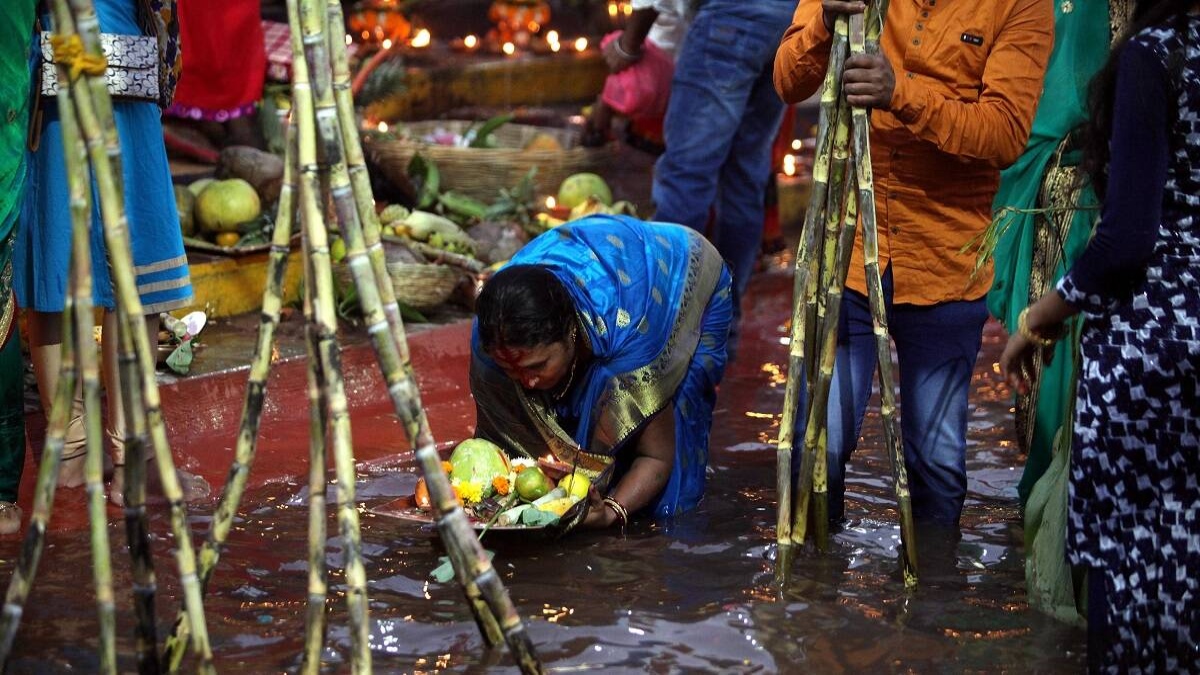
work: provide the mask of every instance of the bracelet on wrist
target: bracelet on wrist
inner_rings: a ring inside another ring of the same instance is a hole
[[[641,59],[644,53],[639,49],[637,52],[631,53],[625,50],[621,45],[620,37],[618,37],[612,41],[613,49],[622,59],[635,62]]]
[[[1018,316],[1018,324],[1017,329],[1019,334],[1023,337],[1043,347],[1048,347],[1056,343],[1057,337],[1045,337],[1034,332],[1028,325],[1028,315],[1030,308],[1026,307]]]
[[[627,509],[613,497],[610,496],[603,499],[603,504],[614,512],[619,522],[622,529],[626,528],[629,518]]]

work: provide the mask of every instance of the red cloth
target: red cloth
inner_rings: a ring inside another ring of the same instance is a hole
[[[643,53],[640,60],[625,70],[608,76],[601,95],[602,101],[619,113],[633,119],[661,120],[665,114],[674,70],[674,62],[668,54],[647,40],[643,45]],[[617,30],[602,38],[602,48],[622,33]]]
[[[174,103],[179,107],[199,110],[208,113],[239,111],[261,99],[267,63],[259,0],[179,0],[178,7],[183,64],[182,72]]]

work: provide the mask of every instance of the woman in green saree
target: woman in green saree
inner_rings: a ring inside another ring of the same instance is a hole
[[[1001,320],[1010,333],[1016,332],[1019,312],[1052,287],[1087,244],[1098,212],[1097,201],[1090,188],[1081,187],[1077,133],[1087,118],[1088,82],[1106,61],[1111,38],[1121,35],[1132,13],[1133,0],[1111,0],[1107,3],[1072,0],[1055,0],[1055,43],[1044,81],[1044,91],[1025,152],[1015,165],[1004,171],[994,204],[995,228],[1000,234],[994,251],[995,279],[987,298],[991,314]],[[1018,445],[1028,455],[1018,491],[1024,514],[1029,603],[1065,621],[1082,622],[1075,601],[1082,582],[1065,560],[1067,480],[1071,431],[1069,426],[1075,394],[1078,325],[1072,327],[1074,339],[1060,340],[1049,363],[1037,361],[1030,393],[1017,396],[1016,421]]]
[[[33,31],[35,0],[6,0],[0,7],[0,65],[0,114],[4,114],[4,123],[0,123],[0,534],[10,534],[19,531],[22,513],[16,502],[25,453],[23,376],[24,370],[16,327],[16,308],[12,285],[13,274],[12,255],[25,178],[25,149],[30,88],[29,50]]]
[[[532,241],[486,284],[477,303],[477,318],[472,340],[471,389],[477,405],[477,435],[495,442],[512,455],[540,458],[548,454],[588,476],[595,488],[581,517],[582,526],[599,528],[625,523],[629,516],[643,510],[663,518],[693,508],[703,495],[707,468],[707,446],[717,385],[723,375],[732,310],[730,273],[711,244],[691,229],[663,223],[646,223],[629,217],[593,216],[555,228]]]

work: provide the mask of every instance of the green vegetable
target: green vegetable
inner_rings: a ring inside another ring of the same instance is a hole
[[[436,165],[433,161],[424,157],[420,153],[416,153],[411,159],[407,167],[406,171],[417,193],[417,208],[430,208],[437,202],[440,186],[440,174]]]
[[[506,114],[493,117],[485,121],[476,132],[474,139],[470,142],[469,147],[474,148],[486,148],[495,147],[495,143],[491,136],[495,130],[514,119],[514,115],[510,114]]]
[[[448,214],[460,216],[470,221],[482,220],[487,213],[488,205],[467,195],[451,191],[443,192],[438,198],[438,202]]]

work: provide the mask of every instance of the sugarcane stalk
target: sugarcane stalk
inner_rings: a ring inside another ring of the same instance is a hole
[[[98,621],[100,631],[98,643],[99,672],[117,673],[115,642],[115,609],[103,468],[103,437],[100,393],[101,387],[96,346],[92,336],[93,320],[93,289],[90,241],[91,203],[91,185],[88,172],[87,157],[69,97],[70,91],[66,69],[61,65],[57,68],[60,87],[59,105],[60,125],[69,190],[72,227],[72,244],[69,276],[74,305],[73,319],[75,331],[77,368],[82,381],[86,450],[85,473]]]
[[[314,85],[316,114],[321,145],[319,154],[330,167],[330,189],[340,230],[347,244],[346,262],[354,279],[368,332],[371,336],[389,390],[398,385],[408,386],[412,383],[411,374],[405,367],[397,348],[398,340],[406,342],[402,334],[398,336],[391,330],[396,324],[391,323],[384,308],[383,289],[392,290],[390,277],[385,273],[382,278],[377,276],[367,241],[365,224],[375,220],[373,207],[370,218],[363,221],[359,205],[368,200],[356,198],[346,163],[344,124],[337,125],[340,112],[335,102],[333,87],[317,74],[329,72],[329,64],[322,62],[322,53],[313,47],[320,45],[307,31],[304,40],[309,69]],[[498,643],[502,638],[494,617],[480,615],[480,610],[487,607],[475,598],[470,605],[490,644]],[[339,42],[331,30],[329,40],[324,43],[333,52]],[[376,243],[382,262],[382,248],[376,232]],[[389,373],[406,374],[405,378],[389,377]],[[332,11],[325,16],[332,18]]]
[[[84,73],[87,95],[73,96],[80,127],[87,142],[93,173],[101,196],[100,207],[110,268],[118,301],[121,341],[132,340],[141,387],[141,397],[129,403],[135,412],[127,421],[136,433],[140,418],[144,417],[157,463],[163,491],[170,507],[170,518],[175,540],[175,554],[184,600],[192,626],[192,646],[200,661],[197,668],[202,672],[212,671],[212,655],[204,619],[202,599],[195,571],[195,559],[183,496],[166,435],[155,372],[155,360],[143,322],[144,314],[136,285],[128,226],[125,217],[123,189],[118,175],[120,151],[105,77],[102,73],[94,75]],[[56,14],[74,13],[75,29],[81,36],[85,52],[94,57],[101,57],[98,22],[90,0],[71,0],[69,9],[66,0],[55,0]],[[127,475],[133,461],[127,458]]]
[[[804,413],[806,421],[811,418],[820,354],[819,350],[825,315],[826,292],[834,276],[837,232],[844,210],[845,177],[849,150],[849,121],[844,99],[840,94],[840,72],[843,68],[846,55],[847,22],[844,14],[835,20],[829,67],[839,69],[837,99],[830,139],[828,170],[825,180],[823,208],[818,207],[824,220],[814,223],[812,236],[817,239],[819,231],[823,234],[813,252],[818,261],[808,275],[805,293],[807,325],[801,336],[804,342],[807,406]],[[797,494],[792,503],[791,542],[799,544],[806,538],[815,467],[825,459],[815,456],[816,443],[805,445],[796,482]],[[826,426],[823,418],[813,433],[818,433]],[[811,436],[810,431],[806,426],[805,437]]]
[[[853,250],[858,218],[858,205],[855,201],[857,182],[856,168],[851,164],[847,169],[843,189],[845,194],[844,211],[835,240],[825,245],[834,252],[828,259],[828,267],[834,271],[825,287],[825,299],[822,303],[823,309],[821,342],[816,352],[819,356],[817,381],[810,391],[804,450],[805,467],[811,462],[812,490],[812,502],[814,509],[815,533],[814,540],[819,550],[824,550],[828,542],[828,490],[827,485],[828,449],[828,400],[836,358],[839,321],[844,288]]]
[[[126,331],[119,331],[118,365],[123,407],[127,424],[126,447],[125,513],[126,531],[132,563],[132,590],[136,620],[135,631],[138,670],[142,673],[156,673],[159,669],[156,651],[156,622],[154,616],[154,601],[156,586],[148,534],[149,527],[144,504],[144,470],[139,466],[146,440],[145,419],[135,402],[140,400],[140,385]],[[76,122],[85,139],[89,160],[94,165],[104,162],[107,167],[120,166],[119,144],[114,129],[99,123],[98,116],[105,111],[111,120],[111,104],[104,79],[91,77],[67,83],[67,99],[72,105]],[[77,26],[72,7],[64,0],[55,0],[51,5],[56,35],[65,37],[77,34]],[[94,40],[97,29],[94,12],[84,12],[80,19],[91,28],[80,37],[91,55],[97,53]],[[115,190],[120,194],[120,170],[106,172],[104,185],[96,181],[103,200]],[[98,86],[102,95],[93,96],[92,92]],[[118,303],[118,315],[124,308]],[[98,84],[90,80],[100,79]]]
[[[61,366],[52,405],[48,415],[47,429],[36,484],[31,515],[19,556],[7,589],[2,615],[0,615],[0,668],[7,664],[23,612],[24,605],[33,583],[45,544],[45,536],[52,510],[62,452],[76,392],[77,378],[74,337],[74,299],[69,293],[64,302],[62,331],[63,335]]]
[[[328,240],[321,198],[321,178],[318,163],[318,122],[327,133],[332,129],[336,136],[336,117],[329,119],[327,114],[319,115],[314,103],[314,86],[330,90],[327,60],[323,75],[316,71],[310,79],[306,51],[318,61],[327,58],[323,26],[325,10],[315,11],[315,0],[288,0],[293,50],[293,109],[298,130],[298,148],[300,213],[313,281],[305,290],[313,294],[313,322],[317,335],[319,360],[324,381],[337,480],[338,520],[343,542],[346,595],[351,637],[351,670],[357,673],[371,672],[371,662],[366,577],[361,555],[361,537],[355,500],[356,475],[350,431],[350,421],[336,336],[337,324]]]
[[[327,574],[325,553],[327,537],[327,501],[326,497],[327,453],[326,449],[328,400],[325,395],[325,386],[319,360],[319,341],[313,314],[313,274],[306,245],[304,250],[305,272],[304,314],[306,319],[305,339],[308,362],[307,375],[307,388],[310,416],[309,453],[309,514],[308,527],[309,555],[305,631],[305,646],[301,671],[307,675],[314,675],[320,672],[321,656],[326,634],[325,604],[327,597]],[[288,145],[294,156],[295,146]],[[296,134],[291,134],[294,144]]]
[[[461,527],[450,525],[440,528],[450,550],[451,558],[485,640],[492,645],[505,638],[517,661],[526,672],[540,672],[540,665],[509,598],[454,498],[436,452],[410,366],[406,339],[378,236],[378,226],[354,118],[345,65],[343,34],[330,31],[326,45],[333,58],[333,82],[328,99],[322,75],[329,66],[319,61],[324,54],[319,50],[311,28],[305,28],[305,40],[316,98],[318,119],[340,116],[341,137],[325,132],[329,125],[321,124],[324,156],[331,166],[330,185],[342,233],[347,243],[346,261],[355,280],[364,315],[394,406],[414,448],[443,520],[460,521]],[[341,7],[333,2],[327,4],[329,25],[340,25]]]
[[[869,302],[875,338],[881,399],[881,414],[885,440],[892,462],[894,483],[901,519],[901,533],[905,556],[902,561],[905,586],[914,587],[917,581],[916,543],[901,433],[895,402],[895,384],[886,312],[879,265],[877,220],[875,207],[869,136],[870,121],[867,109],[855,106],[852,111],[854,152],[859,176],[859,200],[862,213],[863,244]],[[851,51],[855,54],[866,54],[866,39],[863,15],[856,15],[851,22]]]
[[[837,125],[838,104],[842,69],[846,54],[846,43],[835,34],[831,47],[828,68],[822,85],[811,195],[795,260],[793,287],[793,308],[789,345],[789,361],[777,453],[777,540],[782,547],[793,542],[792,520],[793,500],[792,457],[794,442],[794,425],[799,405],[801,379],[811,386],[810,367],[811,360],[805,350],[815,332],[816,296],[814,284],[820,269],[820,257],[818,232],[823,216],[829,184],[834,129]],[[796,488],[802,493],[807,489],[802,485]],[[802,531],[799,538],[802,542],[804,535]]]
[[[346,166],[350,179],[359,220],[362,226],[365,245],[391,335],[399,354],[401,364],[409,377],[413,376],[409,351],[403,320],[386,265],[385,253],[381,240],[381,228],[375,209],[375,204],[363,152],[356,118],[344,31],[329,29],[328,34],[328,46],[332,69],[332,84],[337,110]],[[326,4],[328,15],[326,25],[340,27],[345,25],[341,0],[328,0]]]
[[[266,278],[255,349],[249,371],[234,456],[205,541],[198,552],[197,573],[202,593],[206,593],[209,581],[222,553],[247,485],[251,469],[255,460],[261,420],[276,334],[283,304],[283,288],[296,213],[295,202],[296,181],[294,165],[294,125],[288,125],[284,175],[267,263]],[[179,668],[190,631],[186,611],[180,611],[164,646],[164,659],[172,672]]]

